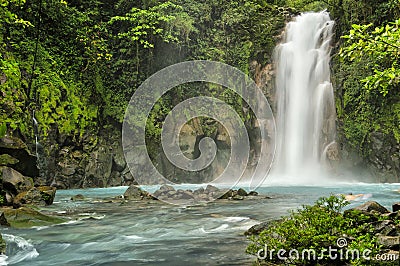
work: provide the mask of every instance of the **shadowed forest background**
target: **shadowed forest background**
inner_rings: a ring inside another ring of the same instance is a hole
[[[33,154],[35,149],[35,137],[32,119],[33,111],[39,125],[39,138],[43,148],[45,173],[40,175],[19,169],[24,175],[35,176],[35,184],[53,184],[60,188],[110,186],[131,184],[135,179],[127,170],[120,145],[120,131],[126,107],[135,90],[147,77],[165,67],[178,62],[198,59],[219,61],[235,66],[253,78],[269,98],[273,110],[275,105],[273,79],[274,75],[273,50],[279,41],[286,22],[301,12],[327,10],[336,23],[334,41],[332,45],[332,65],[338,121],[339,160],[346,161],[350,158],[353,165],[366,166],[376,174],[376,181],[400,182],[400,68],[399,64],[400,32],[400,4],[398,0],[383,1],[369,0],[284,1],[248,0],[222,1],[218,0],[126,1],[105,1],[101,0],[71,1],[12,0],[0,2],[0,137],[11,136],[21,139]],[[146,137],[151,158],[162,166],[163,161],[159,146],[162,123],[169,111],[178,103],[193,96],[206,95],[216,97],[232,105],[245,122],[250,131],[254,128],[253,114],[241,99],[230,90],[211,84],[195,84],[177,87],[156,103],[147,124]],[[215,121],[201,118],[189,122],[195,137],[210,136],[224,144],[223,131]],[[2,155],[0,164],[8,166],[13,164],[10,158]],[[191,153],[195,156],[196,148],[192,147]]]

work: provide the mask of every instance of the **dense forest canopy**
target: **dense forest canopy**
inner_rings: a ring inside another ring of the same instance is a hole
[[[77,141],[86,133],[122,123],[126,106],[135,89],[150,75],[168,65],[187,60],[200,59],[221,61],[239,68],[250,76],[254,74],[250,63],[255,61],[262,65],[272,63],[272,52],[279,39],[285,23],[300,12],[313,10],[317,11],[327,9],[336,22],[336,33],[333,45],[333,64],[340,132],[344,140],[367,156],[371,148],[369,144],[372,134],[378,132],[391,136],[396,142],[400,143],[399,40],[399,26],[400,4],[398,0],[326,0],[322,1],[302,0],[169,0],[134,1],[88,0],[67,1],[61,0],[12,0],[0,2],[0,86],[1,90],[0,107],[0,136],[10,133],[18,134],[27,139],[33,138],[32,115],[34,110],[44,138],[51,129],[70,135]],[[195,84],[174,89],[157,103],[149,120],[147,133],[150,140],[159,138],[161,124],[168,111],[177,103],[188,97],[200,94],[211,95],[230,103],[246,121],[251,119],[238,96],[229,90],[211,85]]]

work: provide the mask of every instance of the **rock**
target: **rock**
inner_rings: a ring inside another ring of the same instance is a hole
[[[348,218],[352,218],[356,221],[359,220],[359,216],[362,215],[364,217],[362,222],[365,223],[370,223],[378,221],[378,216],[373,213],[367,211],[355,209],[353,208],[354,209],[345,210],[344,213],[344,217]]]
[[[239,188],[237,191],[237,194],[240,196],[245,197],[243,196],[248,196],[248,194],[243,188]]]
[[[210,194],[208,193],[219,192],[219,189],[216,187],[211,185],[207,185],[206,190],[205,188],[205,193]]]
[[[56,224],[64,222],[66,220],[56,217],[49,216],[27,207],[21,207],[17,209],[5,208],[0,209],[0,211],[3,211],[8,222],[10,223],[11,227],[18,228],[29,228],[33,226],[42,226]]]
[[[180,196],[180,199],[194,199],[194,197],[193,192],[186,190],[185,192],[184,190]]]
[[[140,188],[134,185],[133,185],[129,187],[128,188],[123,195],[125,199],[130,200],[140,200],[145,196],[144,191]]]
[[[393,212],[389,213],[381,214],[383,215],[381,216],[387,219],[393,220],[397,219],[398,215],[400,218],[400,213],[396,212]]]
[[[10,226],[10,225],[5,217],[4,212],[0,211],[0,225],[3,226]]]
[[[112,153],[110,153],[109,148],[105,146],[101,145],[98,149],[91,153],[91,157],[88,162],[85,168],[85,178],[83,183],[83,187],[105,187],[109,178],[111,174],[112,169],[113,159]]]
[[[66,176],[73,176],[71,175],[75,174],[76,170],[77,167],[75,166],[71,166],[67,165],[61,168],[61,173]]]
[[[85,198],[82,194],[78,194],[71,197],[72,202],[73,201],[81,201],[85,199]]]
[[[13,150],[27,149],[27,147],[25,143],[20,139],[16,137],[9,136],[5,136],[2,138],[0,138],[0,148],[7,149],[15,149]]]
[[[120,144],[117,149],[115,151],[113,155],[113,162],[112,169],[116,171],[120,172],[124,170],[127,164],[126,163],[122,147]]]
[[[110,186],[112,187],[119,186],[123,185],[123,178],[121,177],[121,173],[117,171],[112,171],[112,172],[108,180],[107,181],[107,186],[110,187]]]
[[[172,191],[175,191],[175,188],[173,186],[169,185],[165,185],[167,184],[163,185],[159,188],[159,190],[160,192],[165,193]]]
[[[384,207],[378,203],[374,201],[369,201],[352,209],[361,211],[370,212],[368,213],[376,212],[380,214],[389,213],[389,210],[388,210]]]
[[[0,168],[2,179],[3,185],[3,189],[15,195],[21,192],[26,191],[32,188],[34,184],[32,178],[23,176],[22,174],[15,170],[11,168],[7,167],[3,167],[2,169]]]
[[[258,196],[258,192],[254,191],[250,191],[248,194],[248,196]]]
[[[40,206],[43,206],[52,204],[55,196],[56,190],[54,187],[44,186],[43,186],[36,188],[34,187],[27,191],[24,191],[15,196],[13,200],[13,205],[18,207],[25,204],[32,204]]]
[[[219,199],[228,199],[232,198],[235,194],[233,193],[236,193],[234,190],[230,189],[228,191],[218,198]]]
[[[399,212],[400,210],[400,202],[396,202],[398,203],[394,203],[392,206],[392,211],[395,212]]]
[[[24,142],[20,139],[16,137],[8,136],[4,136],[6,137],[0,138],[0,154],[7,154],[12,157],[19,161],[12,165],[15,170],[27,176],[32,177],[39,176],[39,170],[36,163],[36,156],[32,155]]]
[[[35,188],[31,188],[30,190],[19,193],[13,200],[13,206],[15,206],[19,207],[26,204],[34,204],[40,206],[44,206],[47,204],[46,203],[42,197],[41,193],[40,193],[39,189]]]
[[[388,236],[378,235],[377,240],[378,244],[381,244],[383,248],[387,248],[393,250],[397,250],[399,249],[400,241],[400,236]]]
[[[6,251],[6,244],[2,237],[1,233],[0,236],[0,255],[4,255]]]
[[[339,156],[340,152],[339,149],[340,149],[338,144],[335,141],[327,146],[326,154],[327,158],[331,161],[339,161],[340,157]]]
[[[8,154],[0,154],[0,166],[11,166],[16,164],[20,161],[19,160],[15,158]]]
[[[244,234],[248,236],[251,235],[259,235],[262,231],[266,230],[269,226],[269,222],[263,222],[259,224],[257,224],[248,229]]]
[[[56,193],[56,189],[55,187],[45,186],[39,186],[38,188],[41,194],[43,200],[45,201],[46,205],[50,205],[53,203]]]
[[[235,195],[231,198],[234,200],[243,200],[244,198],[244,197],[239,195]]]
[[[384,221],[380,221],[372,223],[372,225],[374,228],[374,232],[375,234],[380,233],[381,235],[388,236],[395,236],[397,232],[396,228],[392,220],[385,220]]]
[[[204,194],[205,189],[203,187],[199,187],[201,188],[196,189],[193,193],[196,195]]]

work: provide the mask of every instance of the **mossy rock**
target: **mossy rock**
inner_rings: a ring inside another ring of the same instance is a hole
[[[41,213],[40,212],[28,207],[21,207],[17,209],[8,208],[4,208],[0,209],[2,211],[3,211],[8,222],[10,223],[11,227],[18,228],[29,228],[35,226],[42,226],[58,224],[66,221],[62,218],[49,216]]]
[[[0,236],[0,254],[5,254],[6,248],[6,244],[2,237],[1,233]]]
[[[8,154],[0,154],[0,166],[9,166],[17,164],[19,161],[19,160]]]

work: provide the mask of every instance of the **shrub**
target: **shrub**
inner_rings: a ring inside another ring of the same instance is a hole
[[[343,265],[343,263],[349,263],[357,265],[366,265],[368,261],[364,260],[362,255],[364,251],[371,251],[367,256],[372,258],[379,250],[372,227],[364,221],[362,216],[356,215],[343,215],[342,210],[348,203],[343,196],[321,197],[313,206],[303,206],[303,208],[296,211],[292,211],[289,215],[271,223],[269,227],[258,235],[250,238],[251,242],[246,251],[251,254],[257,255],[257,263],[271,262],[274,263],[287,263],[297,265],[318,265],[323,264],[336,265]],[[280,253],[281,257],[287,257],[284,261],[277,256],[281,249],[287,252]],[[359,256],[356,254],[352,255],[353,250],[358,250]]]

